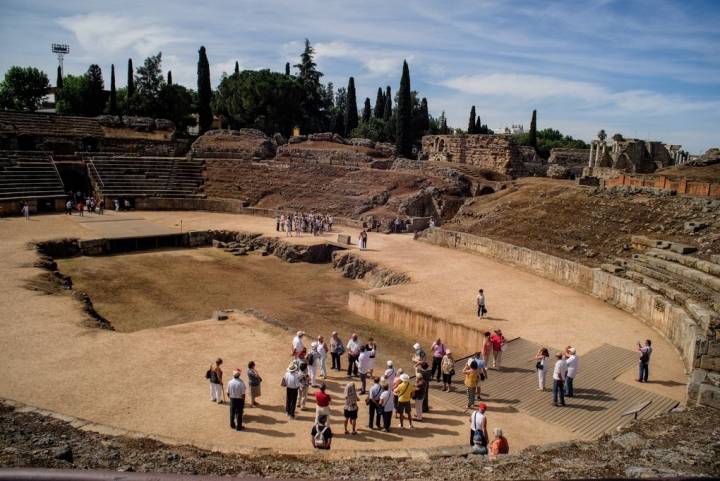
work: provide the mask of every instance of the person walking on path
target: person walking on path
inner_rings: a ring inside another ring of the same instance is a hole
[[[404,417],[407,413],[408,422],[412,429],[411,403],[413,390],[413,386],[410,382],[410,378],[408,374],[402,374],[400,377],[400,382],[394,390],[393,394],[398,397],[398,403],[397,410],[399,414],[399,427],[404,429]]]
[[[501,454],[509,454],[509,445],[507,439],[503,436],[503,432],[501,428],[497,427],[493,429],[494,433],[494,439],[490,446],[489,450],[490,458],[495,458]]]
[[[380,406],[382,410],[383,422],[383,432],[390,433],[390,427],[392,419],[392,414],[394,410],[394,402],[392,393],[389,386],[387,384],[383,386],[383,390],[380,397]]]
[[[337,332],[333,331],[331,336],[330,345],[330,350],[332,362],[332,369],[335,369],[337,371],[341,371],[341,357],[345,350],[342,340],[339,337]]]
[[[422,376],[416,376],[415,386],[414,390],[413,395],[415,402],[415,420],[422,421],[423,417],[423,406],[425,397],[427,394],[426,386],[427,388],[427,383]]]
[[[492,344],[493,350],[493,368],[498,370],[501,368],[502,354],[505,349],[506,344],[505,339],[500,329],[496,329],[489,339]]]
[[[294,361],[288,368],[287,371],[282,380],[281,385],[286,388],[286,404],[285,411],[289,419],[294,419],[300,385],[299,377],[297,373],[298,369],[297,365]]]
[[[261,388],[262,378],[256,370],[254,361],[250,361],[248,364],[248,378],[250,389],[251,407],[258,407],[257,399],[261,396]]]
[[[476,299],[477,307],[477,318],[483,318],[487,312],[484,290],[480,288]]]
[[[347,345],[348,363],[347,376],[350,377],[358,375],[358,367],[356,363],[358,359],[360,352],[361,345],[357,334],[353,333]]]
[[[578,372],[579,360],[574,347],[568,347],[566,351],[566,359],[567,373],[564,390],[565,390],[565,396],[570,398],[574,397],[574,393],[573,384]]]
[[[441,367],[442,359],[446,352],[446,348],[439,337],[431,346],[431,350],[433,358],[432,361],[432,365],[431,378],[436,376],[436,381],[439,382],[441,381]]]
[[[310,385],[310,377],[308,373],[308,365],[304,362],[300,362],[298,366],[299,392],[298,390],[298,402],[300,410],[304,410],[307,399],[309,389]]]
[[[452,387],[452,378],[455,373],[454,364],[455,366],[455,361],[452,356],[452,352],[449,350],[447,350],[442,360],[441,364],[443,387],[443,391],[451,392]]]
[[[328,347],[324,340],[323,336],[318,336],[317,341],[317,350],[319,357],[319,375],[323,377],[323,379],[327,379],[326,360]]]
[[[223,390],[223,374],[221,366],[223,362],[221,358],[218,358],[211,366],[209,372],[209,379],[211,391],[211,401],[222,404],[224,395]]]
[[[487,426],[487,419],[485,413],[487,409],[487,405],[484,403],[479,403],[477,411],[473,412],[471,416],[470,429],[470,446],[474,448],[474,452],[478,454],[487,454],[487,443],[488,439]]]
[[[366,346],[361,346],[361,351],[357,361],[358,367],[358,371],[360,378],[361,385],[361,389],[360,394],[364,395],[366,392],[366,382],[368,375],[369,368],[374,351],[368,350]]]
[[[241,369],[238,368],[233,371],[233,378],[228,384],[227,392],[230,403],[230,425],[232,429],[243,430],[243,419],[246,391],[246,387],[243,381],[240,377],[241,373]]]
[[[330,414],[330,410],[329,406],[331,401],[331,396],[326,393],[326,385],[322,384],[319,390],[315,393],[316,405],[316,419],[318,419],[322,416],[327,416],[328,418]]]
[[[474,360],[469,360],[469,364],[468,362],[463,369],[464,379],[464,384],[466,388],[467,397],[468,401],[468,408],[472,408],[475,403],[477,383],[478,383],[477,364]]]
[[[536,367],[538,382],[538,390],[544,391],[546,387],[546,375],[547,369],[549,362],[549,353],[546,347],[541,347],[536,354],[531,360],[536,362]]]
[[[380,405],[380,396],[382,392],[382,388],[379,377],[375,377],[373,380],[373,384],[369,391],[368,396],[366,399],[366,403],[368,407],[368,428],[373,429],[373,425],[374,423],[377,429],[381,429],[382,409]]]
[[[491,341],[491,334],[488,330],[484,334],[484,339],[482,347],[482,353],[485,364],[487,368],[489,368],[492,355],[493,351],[493,345]]]
[[[348,421],[352,428],[352,434],[356,436],[357,432],[356,427],[358,411],[358,403],[359,399],[354,382],[348,382],[344,390],[345,401],[344,408],[344,424],[345,434],[350,434],[348,431]]]
[[[652,353],[651,340],[647,339],[645,342],[644,346],[639,343],[638,342],[639,363],[639,373],[638,382],[643,382],[647,383],[649,374],[649,366],[650,358]]]
[[[24,217],[26,221],[30,219],[30,211],[29,206],[27,202],[23,202],[21,210],[22,214]]]
[[[553,406],[565,406],[564,393],[564,382],[566,377],[567,369],[566,363],[561,352],[557,352],[555,355],[556,360],[553,373]]]
[[[292,344],[292,355],[294,358],[298,358],[300,354],[305,348],[303,342],[303,338],[305,335],[305,331],[297,331],[296,335],[293,339]]]

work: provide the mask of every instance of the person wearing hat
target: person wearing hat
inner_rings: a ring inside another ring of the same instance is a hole
[[[452,356],[452,350],[447,350],[442,360],[441,366],[443,386],[443,391],[450,392],[452,387],[452,378],[455,373],[454,364],[455,366],[455,361]]]
[[[487,419],[485,413],[487,409],[487,405],[482,402],[478,404],[478,409],[471,415],[470,434],[470,445],[477,454],[487,454],[487,442],[488,438],[487,427]]]
[[[230,425],[232,429],[243,430],[243,418],[246,390],[245,384],[241,378],[241,368],[236,368],[233,372],[233,379],[228,383],[227,390],[227,394],[230,400]]]
[[[307,365],[307,369],[311,386],[314,387],[320,387],[316,382],[318,370],[317,368],[320,361],[320,356],[317,350],[318,343],[314,341],[311,344],[310,352],[307,355],[305,360]]]
[[[569,346],[566,350],[566,361],[567,372],[564,389],[566,397],[574,397],[573,383],[578,371],[578,366],[579,362],[578,357],[576,354],[576,348]]]
[[[419,365],[426,360],[426,354],[419,343],[416,342],[413,346],[414,351],[414,355],[411,359],[415,366]]]
[[[293,339],[292,344],[292,354],[294,358],[298,358],[299,354],[303,351],[304,345],[302,340],[303,336],[304,338],[305,332],[301,330],[297,331],[296,335]]]
[[[399,427],[404,429],[404,415],[407,414],[409,425],[412,429],[411,403],[412,395],[414,388],[411,384],[409,374],[403,373],[400,377],[400,382],[394,390],[393,392],[398,398],[397,412],[399,413]]]
[[[286,413],[289,419],[294,419],[297,402],[299,387],[300,389],[300,380],[297,373],[298,367],[296,362],[292,362],[286,372],[282,379],[281,386],[286,387]]]
[[[396,372],[393,365],[393,361],[392,360],[388,360],[386,364],[387,364],[387,368],[384,373],[383,377],[385,381],[388,385],[393,386],[396,375]]]

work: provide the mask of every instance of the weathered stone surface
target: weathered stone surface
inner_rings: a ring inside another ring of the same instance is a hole
[[[671,251],[681,254],[688,254],[697,251],[697,247],[685,244],[675,243],[677,242],[671,242],[669,247]]]
[[[306,141],[308,136],[302,135],[299,136],[292,136],[288,139],[288,143],[292,144],[296,143],[300,143]]]
[[[720,410],[720,387],[715,386],[708,384],[702,384],[699,388],[699,393],[698,404],[715,408]]]
[[[281,134],[276,132],[273,136],[273,142],[274,140],[276,146],[284,145],[288,142],[286,138]]]
[[[551,178],[558,179],[568,179],[570,176],[570,170],[565,166],[556,164],[552,164],[548,166],[546,175]]]
[[[700,360],[700,368],[712,371],[720,371],[720,357],[707,355],[703,355]]]
[[[333,140],[333,135],[335,135],[331,132],[324,132],[322,133],[317,133],[308,135],[308,140],[315,141],[323,141],[332,142]]]
[[[474,134],[472,135],[431,135],[422,137],[422,149],[431,161],[456,162],[477,165],[492,171],[517,177],[523,175],[525,171],[520,150],[513,136],[509,135],[496,135]]]
[[[625,450],[630,450],[641,449],[647,445],[647,440],[638,434],[633,432],[629,432],[617,436],[612,439],[612,443]]]
[[[351,138],[346,141],[351,145],[366,147],[371,148],[375,148],[376,143],[373,141],[369,139],[361,138]]]
[[[349,235],[343,234],[338,234],[337,238],[337,242],[341,244],[351,245],[351,238]]]
[[[241,129],[237,130],[210,130],[196,140],[191,147],[193,155],[197,157],[216,157],[248,160],[259,159],[269,159],[274,157],[276,148],[274,142],[262,132],[256,129]]]

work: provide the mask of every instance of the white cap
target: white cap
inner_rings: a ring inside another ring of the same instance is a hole
[[[409,381],[410,378],[408,374],[402,374],[400,377],[401,381],[405,382]]]
[[[415,348],[416,350],[421,348],[421,345],[419,343],[415,343],[413,346],[414,350]]]
[[[572,354],[575,354],[576,353],[576,349],[574,347],[570,347],[568,351]]]
[[[393,361],[392,360],[388,360],[387,362],[387,366],[390,367],[394,366],[393,365]]]
[[[311,348],[314,348],[318,346],[318,343],[313,341],[311,344]]]
[[[303,331],[297,331],[297,336],[299,337],[305,335],[305,332]]]

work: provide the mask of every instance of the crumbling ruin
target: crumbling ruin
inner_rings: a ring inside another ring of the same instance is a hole
[[[470,134],[472,135],[430,135],[422,137],[422,152],[431,161],[449,162],[475,165],[498,173],[517,177],[522,176],[526,173],[520,148],[512,135]]]
[[[625,139],[619,134],[612,135],[612,143],[609,148],[603,131],[597,139],[592,141],[589,154],[587,168],[584,173],[585,175],[599,177],[621,173],[651,173],[660,168],[671,165],[672,160],[666,146],[661,142],[636,139]]]

